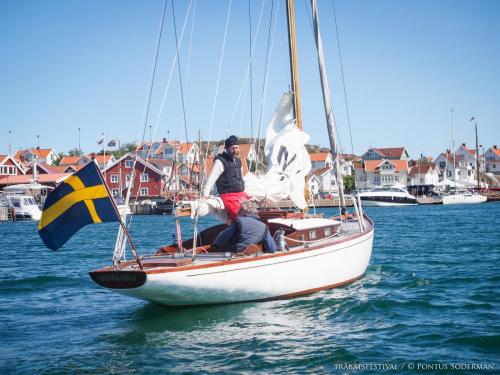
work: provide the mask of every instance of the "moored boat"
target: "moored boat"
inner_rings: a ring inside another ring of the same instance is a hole
[[[392,187],[377,187],[370,190],[359,193],[360,198],[364,206],[397,206],[414,205],[418,203],[416,198],[412,195],[406,190],[400,187],[390,186]]]

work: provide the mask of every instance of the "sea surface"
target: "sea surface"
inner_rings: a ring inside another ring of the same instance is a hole
[[[350,285],[300,298],[278,301],[189,308],[167,308],[112,293],[95,285],[88,275],[88,271],[110,264],[117,226],[116,222],[85,227],[56,253],[44,247],[32,222],[0,223],[0,374],[87,374],[242,373],[282,374],[329,373],[500,373],[500,202],[475,205],[365,208],[375,222],[375,238],[371,263],[364,277]],[[141,254],[150,253],[173,238],[175,220],[170,216],[134,216],[132,224],[132,236]],[[183,224],[190,228],[190,219],[182,218]],[[210,219],[202,219],[202,226],[210,225]],[[334,214],[334,210],[323,209],[326,215]]]

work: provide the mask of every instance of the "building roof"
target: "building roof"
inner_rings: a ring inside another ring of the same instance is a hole
[[[95,160],[98,164],[103,164],[108,162],[112,159],[114,158],[112,154],[101,155],[95,154],[97,155],[93,155],[93,156]],[[93,157],[88,156],[91,158]]]
[[[384,157],[398,158],[402,157],[405,151],[405,147],[398,147],[394,148],[371,148],[374,150]]]
[[[386,159],[382,160],[365,160],[364,165],[366,171],[369,172],[374,172],[380,169],[379,166],[387,162],[393,165],[394,165],[396,171],[407,171],[408,169],[408,164],[407,160],[391,160]]]
[[[39,174],[37,177],[37,181],[41,184],[54,184],[59,183],[66,179],[71,174],[67,173],[56,173],[52,174]],[[8,176],[0,177],[0,185],[4,185],[21,184],[28,183],[32,182],[33,176],[31,175],[18,175],[14,176]]]
[[[410,170],[409,174],[412,175],[422,174],[426,174],[430,171],[434,170],[434,168],[435,166],[431,164],[426,164],[424,165],[416,165],[411,167]]]
[[[312,152],[314,153],[309,153],[310,159],[312,161],[326,161],[326,160],[330,154],[330,152]]]
[[[495,155],[500,157],[500,149],[498,148],[496,147],[498,146],[494,146],[492,147],[487,151],[490,151],[494,153]]]
[[[463,144],[461,145],[465,151],[467,151],[471,156],[475,156],[476,155],[476,151],[475,149],[471,149],[467,147],[465,143],[461,143]]]
[[[83,156],[79,155],[81,156],[64,156],[59,163],[59,165],[69,165],[78,163],[78,162]]]

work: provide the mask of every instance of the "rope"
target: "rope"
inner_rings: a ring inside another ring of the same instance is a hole
[[[181,94],[182,107],[183,113],[184,127],[185,131],[186,143],[187,145],[189,143],[188,139],[187,126],[186,112],[185,105],[184,94],[182,80],[181,70],[179,58],[179,49],[177,31],[175,13],[174,0],[171,1],[173,23],[176,45],[177,66],[178,68],[179,82]],[[188,164],[188,168],[189,170],[189,166]]]
[[[231,11],[232,0],[229,0],[228,10],[226,20],[225,29],[222,46],[217,78],[213,104],[211,116],[209,126],[209,131],[208,138],[209,140],[207,146],[207,153],[208,153],[210,142],[212,135],[213,125],[215,114],[216,107],[218,96],[219,87],[224,55],[228,29],[229,22]]]
[[[251,56],[248,63],[247,68],[240,90],[231,118],[228,129],[228,133],[231,128],[240,102],[243,91],[246,86],[246,81],[248,80],[250,67],[250,63],[252,62],[254,53],[255,51],[256,41],[260,28],[264,6],[267,0],[263,0],[258,22],[256,32],[254,39]]]
[[[340,43],[339,36],[337,21],[336,15],[335,0],[332,0],[332,5],[334,17],[334,22],[335,26],[337,43],[340,63],[340,67],[342,79],[344,95],[347,119],[350,139],[351,149],[351,153],[354,154],[353,144],[353,140],[352,136],[350,119],[346,89],[344,74],[342,58]]]
[[[248,10],[249,32],[249,49],[250,71],[250,134],[253,135],[253,77],[252,72],[253,74],[252,65],[252,34],[251,11],[251,0],[248,0]],[[241,134],[241,129],[240,132]]]
[[[266,62],[264,74],[264,79],[261,98],[259,117],[257,136],[255,141],[257,145],[256,150],[256,163],[255,168],[257,172],[260,156],[260,146],[261,144],[260,133],[262,122],[262,118],[264,110],[264,106],[267,95],[269,65],[270,65],[272,54],[272,48],[274,44],[277,19],[277,16],[279,12],[279,2],[277,7],[273,28],[272,25],[272,20],[274,5],[274,0],[273,0],[271,4],[271,12],[269,22],[268,36],[266,54]],[[273,29],[271,37],[271,28]]]

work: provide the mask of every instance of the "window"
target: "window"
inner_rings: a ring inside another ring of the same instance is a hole
[[[423,184],[424,182],[424,178],[422,177],[420,177],[420,183]]]
[[[439,165],[440,168],[445,168],[446,164],[446,162],[440,162]]]
[[[326,227],[328,228],[324,228],[324,233],[325,237],[329,236],[331,235],[331,231],[330,227]]]
[[[314,229],[313,231],[309,231],[309,239],[312,240],[316,239],[317,237],[316,232]]]
[[[173,148],[169,147],[167,148],[165,148],[164,153],[166,155],[172,155],[173,153]]]
[[[128,184],[130,182],[131,178],[131,174],[128,174],[124,177],[126,177],[126,183]]]
[[[125,160],[125,168],[132,168],[133,164],[133,160],[129,159],[127,160]]]
[[[119,175],[117,174],[111,174],[111,183],[118,183],[119,181]]]
[[[451,177],[452,174],[451,171],[448,170],[447,173],[447,177]]]
[[[147,173],[143,173],[142,175],[141,173],[141,182],[148,182],[149,180],[149,175]]]
[[[140,191],[140,196],[146,196],[150,195],[148,193],[148,188],[141,188]]]
[[[119,189],[112,189],[112,196],[118,196],[119,194]]]
[[[3,166],[1,167],[0,168],[0,174],[5,175],[16,175],[16,168],[13,166]]]

